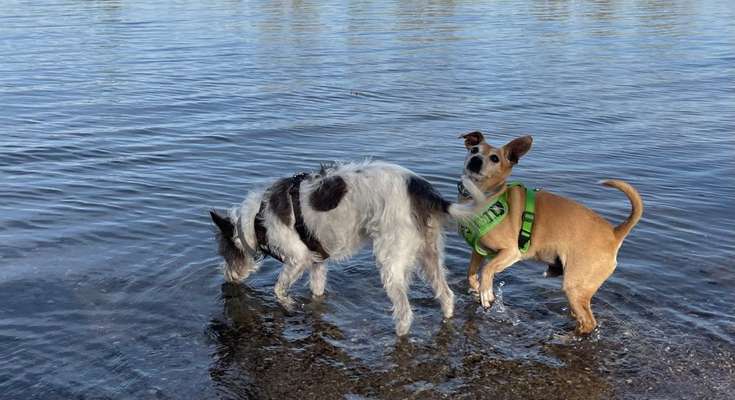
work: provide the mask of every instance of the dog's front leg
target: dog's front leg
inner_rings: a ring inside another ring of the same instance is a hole
[[[520,255],[517,249],[503,249],[497,253],[495,257],[482,268],[480,280],[480,299],[481,303],[484,308],[490,308],[495,300],[495,297],[493,291],[493,285],[494,275],[502,271],[519,260],[520,259]]]
[[[277,299],[282,306],[288,310],[292,309],[294,305],[294,300],[288,295],[288,291],[292,285],[303,273],[309,263],[288,261],[290,262],[285,263],[276,283],[274,290]]]
[[[311,265],[310,276],[310,287],[313,297],[320,297],[324,295],[324,293],[326,282],[326,268],[325,263],[321,262],[315,262]]]
[[[480,288],[480,284],[479,280],[478,275],[479,268],[483,259],[483,256],[473,250],[471,256],[470,263],[468,269],[468,284],[470,293],[478,293]]]

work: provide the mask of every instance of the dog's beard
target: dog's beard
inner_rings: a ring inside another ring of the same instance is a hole
[[[238,282],[245,279],[259,267],[259,259],[262,257],[256,257],[256,255],[249,251],[243,251],[239,249],[234,249],[234,252],[240,254],[233,254],[229,257],[225,256],[224,275],[226,280],[230,282]]]

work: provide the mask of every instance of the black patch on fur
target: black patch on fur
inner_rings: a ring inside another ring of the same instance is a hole
[[[563,275],[564,271],[563,269],[563,265],[559,257],[557,257],[554,264],[549,264],[548,267],[546,274],[546,277],[557,277]]]
[[[448,213],[450,203],[444,199],[433,187],[428,181],[416,176],[410,176],[407,183],[407,188],[411,203],[414,216],[419,224],[419,227],[425,227],[429,218],[434,214],[439,213]]]
[[[229,217],[220,216],[215,210],[211,210],[210,215],[213,221],[218,228],[216,233],[218,244],[218,253],[224,258],[228,265],[236,265],[244,262],[244,253],[238,248],[236,246],[233,240],[233,237],[235,233],[235,226]]]
[[[331,176],[331,177],[324,179],[317,189],[312,192],[309,197],[309,201],[312,208],[317,211],[324,212],[331,210],[337,207],[347,192],[347,185],[343,178],[339,176]]]
[[[271,210],[280,220],[283,224],[289,226],[291,223],[292,208],[289,193],[290,188],[293,184],[294,178],[285,178],[277,181],[269,190],[269,205]]]

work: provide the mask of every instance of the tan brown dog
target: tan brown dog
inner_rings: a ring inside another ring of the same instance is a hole
[[[506,181],[518,160],[531,148],[532,137],[526,136],[515,139],[500,148],[496,148],[485,142],[482,132],[473,132],[459,136],[464,139],[468,154],[465,161],[465,177],[462,182],[475,200],[485,198],[486,205],[508,190],[508,214],[501,222],[481,238],[479,242],[483,248],[497,252],[493,258],[485,264],[478,279],[478,270],[484,257],[473,249],[468,272],[468,282],[471,291],[479,291],[481,305],[489,308],[494,300],[493,287],[493,276],[520,260],[535,259],[549,264],[549,272],[553,275],[563,274],[563,288],[577,322],[576,333],[588,335],[597,325],[590,306],[591,298],[615,269],[617,253],[624,239],[640,219],[643,211],[643,204],[637,191],[627,183],[617,180],[603,181],[603,185],[616,188],[625,193],[632,205],[631,215],[616,228],[593,211],[571,200],[543,191],[536,192],[535,214],[529,249],[523,254],[519,249],[519,234],[526,193],[522,187],[507,187]]]

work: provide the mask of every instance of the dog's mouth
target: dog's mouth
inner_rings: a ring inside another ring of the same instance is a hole
[[[465,169],[464,174],[467,177],[471,180],[476,183],[478,183],[482,181],[486,178],[485,176],[478,172],[474,172],[467,169]]]

